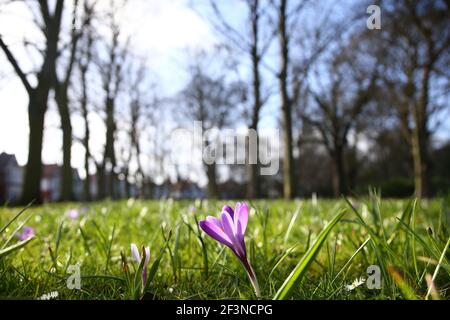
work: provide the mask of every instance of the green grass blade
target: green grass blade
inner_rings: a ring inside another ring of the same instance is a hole
[[[398,219],[408,225],[410,224],[411,218],[416,207],[417,199],[413,200],[415,201],[409,201],[406,206],[402,213],[401,217]],[[388,240],[388,244],[390,245],[398,235],[399,231],[401,231],[401,223],[397,222]]]
[[[303,277],[324,243],[328,236],[331,231],[334,227],[344,215],[346,211],[342,211],[335,216],[327,226],[323,229],[314,243],[308,250],[280,288],[274,297],[274,300],[283,300],[287,299],[291,296],[293,291],[295,287]]]
[[[450,244],[450,236],[443,250],[437,266],[434,273],[432,278],[432,282],[434,282],[438,274],[441,264],[442,264],[445,257],[446,252]],[[426,298],[424,299],[428,300],[430,293],[431,295],[432,287],[430,286],[427,292]]]
[[[56,238],[55,251],[55,257],[59,256],[58,255],[58,252],[62,236],[62,233],[64,225],[64,221],[61,221],[60,225],[59,225]]]
[[[19,231],[20,230],[21,230],[24,225],[28,222],[31,217],[31,215],[25,219],[11,234],[9,238],[6,241],[1,248],[2,249],[6,248]]]
[[[301,202],[298,206],[291,219],[287,230],[284,239],[284,245],[285,247],[287,243],[291,233],[293,226],[294,226],[299,214],[301,206]]]
[[[17,243],[4,249],[0,250],[0,258],[2,258],[23,247],[29,243],[31,241],[35,239],[35,237],[34,236],[22,241]]]
[[[298,243],[293,246],[287,249],[285,252],[279,259],[274,266],[269,274],[268,278],[272,278],[271,277],[273,273],[278,267],[289,255],[295,251],[299,244]]]
[[[334,277],[331,283],[331,285],[335,282],[340,275],[350,266],[350,264],[353,260],[358,254],[358,253],[362,251],[367,244],[371,239],[369,236],[364,242],[353,254],[343,267],[341,269]]]
[[[413,289],[404,279],[400,272],[395,269],[394,267],[390,266],[388,269],[390,274],[397,286],[400,290],[404,298],[408,300],[417,300],[417,296]]]
[[[17,219],[29,208],[30,208],[33,202],[29,204],[24,208],[9,221],[5,226],[0,229],[0,235]]]
[[[112,229],[111,234],[108,239],[109,240],[107,245],[106,256],[105,271],[105,275],[108,271],[109,265],[111,259],[111,255],[112,247],[114,241],[115,235],[116,225],[114,224]]]
[[[415,236],[412,236],[411,239],[411,246],[413,262],[416,275],[417,278],[419,278],[419,273],[417,261],[416,246],[416,240]],[[412,231],[414,231],[415,233],[416,227],[416,216],[417,204],[417,200],[415,200],[413,205],[412,212]]]
[[[430,256],[436,259],[440,258],[432,248],[431,246],[427,244],[425,240],[416,232],[410,227],[401,221],[399,220],[402,225],[403,228],[414,238]]]

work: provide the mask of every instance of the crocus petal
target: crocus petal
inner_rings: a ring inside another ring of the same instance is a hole
[[[139,253],[139,251],[136,245],[137,244],[132,243],[131,246],[131,251],[132,255],[138,264],[139,263],[141,262],[141,257]]]
[[[73,219],[73,220],[78,218],[79,216],[79,211],[75,209],[70,209],[67,214],[69,218]]]
[[[22,241],[26,240],[31,237],[35,235],[34,230],[32,227],[24,227],[22,233],[16,233],[16,237],[18,237],[20,241]]]
[[[146,284],[147,280],[147,268],[144,268],[141,275],[142,283],[142,288],[144,288]]]
[[[219,228],[222,229],[222,225],[220,221],[216,218],[211,216],[208,216],[206,219],[206,221],[210,222],[214,224]]]
[[[146,255],[144,264],[144,268],[146,268],[149,262],[150,258],[150,249],[149,247],[145,247],[145,255]]]
[[[233,245],[233,247],[238,256],[241,258],[245,257],[246,252],[242,245],[242,241],[236,237],[235,227],[234,224],[233,220],[230,215],[226,212],[223,212],[221,216],[222,225],[225,232],[232,241]]]
[[[244,237],[248,221],[248,207],[246,203],[238,203],[236,206],[235,215],[234,219],[236,234],[241,241]]]
[[[31,227],[25,227],[23,233],[27,235],[34,235],[34,229]]]
[[[224,231],[230,238],[231,239],[234,237],[235,233],[235,229],[233,220],[231,216],[226,212],[222,212],[221,217],[222,226]]]
[[[203,231],[216,240],[230,247],[234,246],[233,245],[232,241],[226,233],[219,227],[213,222],[205,220],[203,220],[199,222],[200,227]]]
[[[226,205],[222,208],[222,213],[225,212],[229,213],[229,214],[233,220],[234,216],[234,212],[232,208],[230,206]]]

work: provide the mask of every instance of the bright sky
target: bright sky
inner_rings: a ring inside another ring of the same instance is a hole
[[[149,68],[155,72],[159,87],[165,91],[162,95],[175,93],[183,85],[186,76],[179,70],[185,63],[186,56],[182,53],[187,49],[203,49],[207,50],[214,44],[215,38],[207,22],[189,8],[187,0],[131,0],[123,14],[121,23],[124,34],[133,34],[133,40],[132,44],[134,53],[147,58]],[[21,165],[26,164],[28,135],[27,104],[28,100],[25,90],[2,53],[0,57],[0,123],[0,152],[15,153]],[[30,70],[33,66],[26,62],[31,59],[22,48],[22,39],[41,39],[40,32],[36,32],[26,8],[20,4],[14,4],[0,10],[0,33],[16,56],[24,70]],[[59,118],[54,106],[50,105],[46,120],[46,128],[44,142],[43,159],[45,163],[61,163],[61,134],[59,128]],[[74,150],[73,166],[81,169],[83,161],[83,148],[75,143]],[[93,137],[102,136],[95,133],[97,126],[93,125]],[[103,5],[107,5],[108,1],[99,1]]]

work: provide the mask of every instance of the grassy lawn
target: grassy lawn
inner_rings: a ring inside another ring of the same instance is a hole
[[[0,235],[0,248],[8,247],[20,241],[12,236],[21,225],[33,227],[35,236],[27,245],[0,258],[0,298],[36,299],[51,292],[58,292],[58,299],[255,299],[254,293],[244,269],[229,248],[216,242],[197,227],[197,222],[208,215],[219,216],[223,204],[236,205],[230,201],[127,201],[107,201],[85,205],[75,204],[52,204],[28,209]],[[416,204],[412,201],[380,199],[374,196],[353,201],[356,212],[344,201],[319,200],[316,204],[310,200],[292,201],[263,201],[249,202],[250,211],[246,237],[247,254],[259,280],[262,299],[272,299],[291,272],[314,243],[323,228],[338,213],[344,210],[345,215],[329,234],[314,260],[304,270],[304,274],[293,287],[291,299],[425,299],[433,276],[436,290],[430,290],[429,298],[448,299],[450,282],[450,249],[443,253],[449,238],[448,220],[450,210],[445,199],[434,199]],[[139,267],[132,257],[130,247],[131,243],[150,247],[149,273],[156,271],[143,295],[138,291],[140,277]],[[71,275],[69,265],[80,264],[81,290],[72,290],[67,287],[67,280]],[[0,230],[19,212],[20,208],[0,209]],[[370,265],[379,266],[381,289],[367,288],[377,280],[366,273]],[[347,287],[361,276],[367,281],[352,289]],[[79,209],[80,217],[69,217],[67,211],[73,208]],[[128,272],[124,271],[123,260],[127,260]],[[151,267],[157,259],[160,263]]]

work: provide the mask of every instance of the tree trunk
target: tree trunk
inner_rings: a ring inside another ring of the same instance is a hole
[[[129,173],[128,168],[124,173],[125,192],[126,198],[129,199],[131,198],[131,185],[128,179],[129,179]]]
[[[42,172],[42,153],[43,137],[45,114],[47,110],[48,97],[52,82],[56,75],[56,61],[58,57],[58,46],[63,8],[63,0],[57,0],[54,13],[50,18],[47,7],[40,5],[47,18],[45,22],[46,33],[45,31],[46,45],[43,64],[40,71],[37,76],[37,86],[32,89],[17,64],[13,64],[17,72],[22,75],[21,77],[27,88],[29,97],[28,113],[29,125],[29,138],[28,159],[25,171],[25,178],[22,190],[22,195],[21,200],[22,204],[27,204],[34,200],[38,203],[42,202],[40,187]],[[9,61],[15,60],[14,59],[3,43],[2,48],[7,54]]]
[[[359,169],[358,156],[357,141],[355,141],[355,143],[351,149],[350,151],[350,155],[351,159],[349,164],[348,165],[348,173],[347,175],[348,179],[346,179],[346,188],[348,188],[348,190],[354,190],[357,184],[358,179]],[[356,136],[356,139],[358,139],[358,136]]]
[[[28,109],[29,131],[28,161],[25,169],[24,184],[23,183],[21,202],[23,204],[27,204],[33,201],[37,204],[42,203],[41,187],[40,189],[42,170],[42,150],[45,112],[47,107],[48,88],[36,89],[30,98]]]
[[[257,159],[259,159],[259,148],[258,125],[261,106],[261,78],[259,68],[261,58],[258,51],[259,37],[259,0],[254,0],[251,5],[252,40],[251,52],[253,87],[253,95],[254,100],[252,117],[250,129],[255,130],[257,134],[257,142],[256,147]],[[249,199],[258,198],[260,194],[259,172],[258,174],[259,165],[257,160],[257,164],[249,164],[247,169],[248,173],[247,196]],[[251,148],[246,148],[247,152]],[[247,162],[250,157],[247,156]]]
[[[252,165],[248,164],[247,167],[249,178],[249,180],[247,186],[247,198],[250,199],[255,199],[259,197],[260,197],[260,188],[259,181],[258,164],[254,164]]]
[[[208,165],[206,165],[207,174],[208,182],[208,197],[214,199],[218,198],[219,196],[217,181],[216,164],[212,163],[214,164]]]
[[[112,199],[116,199],[118,195],[118,193],[116,189],[116,181],[118,181],[112,165],[110,172],[109,170],[108,173],[108,187],[107,192],[108,190],[108,196]]]
[[[74,199],[73,188],[73,173],[71,163],[72,136],[72,127],[70,121],[70,115],[66,115],[64,120],[62,120],[63,134],[63,160],[61,188],[62,192],[62,200],[67,201],[71,201]]]
[[[138,183],[139,187],[139,194],[141,198],[144,197],[143,191],[144,189],[144,182],[145,178],[142,163],[140,158],[141,152],[140,144],[139,139],[139,137],[136,137],[135,140],[136,146],[135,144],[137,163],[138,166],[137,171],[137,176],[139,179]]]
[[[425,127],[421,126],[417,127],[417,122],[415,127],[412,131],[412,153],[414,169],[415,193],[417,197],[421,198],[430,196],[429,189],[429,167],[428,144],[429,142],[428,133]]]
[[[284,183],[284,198],[288,200],[293,198],[295,189],[293,175],[293,151],[292,124],[291,105],[288,91],[287,78],[289,59],[288,45],[289,47],[286,28],[287,7],[286,0],[280,0],[279,15],[279,38],[281,54],[281,65],[279,77],[279,81],[281,101],[282,117],[284,129],[284,133],[283,137],[284,145],[283,171]]]
[[[70,201],[74,200],[73,189],[73,176],[71,162],[72,136],[72,128],[69,109],[68,103],[69,103],[67,95],[67,89],[62,87],[56,90],[56,99],[61,120],[61,126],[63,134],[63,155],[62,176],[60,190],[61,188],[61,200],[66,201]]]
[[[418,104],[414,104],[413,111],[414,127],[412,131],[412,153],[414,165],[415,195],[420,198],[430,196],[429,187],[429,157],[428,153],[429,135],[427,127],[428,120],[427,117],[428,113],[429,91],[429,81],[432,67],[431,63],[424,67],[421,84],[421,96]]]
[[[85,126],[85,135],[83,141],[83,143],[85,150],[84,166],[86,174],[86,177],[83,184],[84,197],[85,201],[91,201],[90,182],[90,177],[89,173],[90,167],[89,163],[90,157],[90,149],[89,145],[90,133],[88,118],[87,103],[86,95],[83,93],[82,104],[82,110]],[[87,90],[83,84],[83,91]]]
[[[260,194],[258,168],[259,170],[258,161],[255,165],[250,163],[251,158],[250,155],[250,150],[255,149],[258,155],[259,149],[259,138],[256,134],[256,145],[254,148],[250,146],[250,139],[246,139],[246,146],[245,150],[246,154],[246,158],[248,178],[247,188],[246,192],[247,194],[247,198],[252,199],[258,198]],[[251,127],[251,128],[257,132],[255,128]]]
[[[90,201],[92,200],[90,184],[90,166],[89,162],[91,158],[90,145],[89,147],[90,136],[89,117],[88,104],[88,92],[87,88],[88,84],[88,79],[87,77],[89,65],[90,65],[92,56],[91,50],[93,41],[92,36],[88,36],[86,48],[86,62],[80,62],[80,69],[82,92],[81,101],[81,105],[82,115],[84,120],[85,132],[83,140],[83,145],[85,149],[84,168],[86,173],[86,177],[83,184],[83,189],[84,197],[85,201]]]
[[[106,140],[104,157],[103,162],[103,168],[106,169],[105,174],[108,178],[107,189],[106,189],[108,197],[115,198],[115,184],[116,178],[115,173],[116,163],[114,142],[115,134],[114,106],[114,102],[111,98],[107,98],[106,105],[106,111],[107,115],[106,124]]]
[[[106,192],[105,193],[106,188],[105,177],[105,169],[102,163],[98,164],[97,162],[96,166],[97,176],[97,200],[101,200],[105,198]]]
[[[334,197],[338,198],[346,194],[346,188],[345,173],[343,155],[343,148],[337,146],[331,155],[332,159],[332,182]]]

